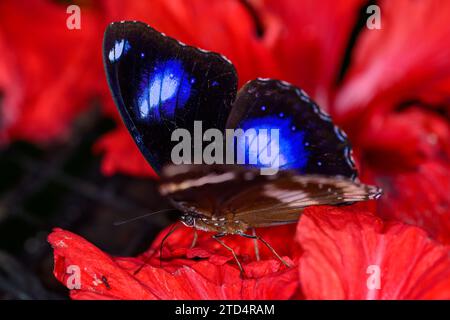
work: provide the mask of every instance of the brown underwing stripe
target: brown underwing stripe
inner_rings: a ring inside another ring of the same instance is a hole
[[[324,189],[327,187],[336,188],[341,194],[346,195],[366,195],[368,199],[378,199],[382,194],[382,189],[375,186],[358,183],[351,180],[340,177],[327,177],[315,175],[305,175],[303,176],[297,176],[293,177],[293,180],[304,185],[308,184],[312,184],[316,185],[318,189]]]
[[[221,183],[235,179],[235,173],[233,172],[220,173],[222,174],[211,173],[205,176],[197,178],[185,180],[177,183],[173,182],[174,183],[164,183],[159,186],[159,192],[163,195],[168,195],[172,193],[182,191],[190,188],[202,186],[208,184],[216,184]]]

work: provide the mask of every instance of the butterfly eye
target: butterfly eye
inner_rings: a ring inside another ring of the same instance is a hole
[[[195,218],[193,216],[189,215],[183,215],[181,218],[182,222],[187,226],[191,227],[195,226]]]

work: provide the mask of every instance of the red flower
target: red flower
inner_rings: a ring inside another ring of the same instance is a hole
[[[450,299],[450,248],[430,240],[422,229],[395,222],[384,222],[369,212],[338,208],[318,208],[310,207],[301,218],[297,228],[297,239],[304,251],[299,263],[300,282],[304,296],[308,299]]]
[[[372,180],[376,184],[383,187],[385,195],[380,202],[379,215],[384,218],[396,219],[422,227],[434,238],[446,244],[450,243],[450,202],[448,192],[450,188],[450,167],[446,159],[450,153],[450,128],[447,122],[433,112],[412,107],[405,111],[391,113],[385,116],[378,115],[373,116],[365,131],[358,139],[359,145],[362,150],[365,167],[363,178],[368,181]]]
[[[179,252],[170,255],[173,260],[168,267],[167,262],[163,268],[159,267],[159,259],[151,259],[149,264],[134,276],[134,272],[142,265],[144,258],[112,258],[79,236],[60,229],[55,229],[48,239],[55,251],[55,263],[54,274],[63,284],[67,284],[73,274],[68,267],[77,266],[80,271],[79,278],[82,285],[77,289],[71,290],[71,298],[76,299],[287,299],[293,297],[298,289],[298,276],[295,268],[286,269],[278,260],[269,259],[258,262],[244,262],[247,278],[242,279],[239,269],[226,262],[231,259],[228,252],[225,256],[220,250],[215,251],[211,246],[208,251],[200,248],[196,249],[183,250],[184,254]],[[199,255],[210,259],[197,262],[186,258]],[[173,237],[178,238],[186,234],[186,230],[181,229],[181,233]],[[160,247],[157,241],[153,247]]]

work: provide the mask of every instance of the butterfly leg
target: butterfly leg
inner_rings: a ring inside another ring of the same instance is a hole
[[[198,237],[197,229],[194,228],[194,234],[192,242],[190,247],[191,249],[195,247]]]
[[[159,253],[160,252],[159,258],[160,262],[160,267],[162,267],[162,257],[163,245],[167,238],[178,228],[179,224],[177,223],[173,225],[169,231],[164,237],[161,241]],[[133,273],[135,275],[139,273],[143,268],[143,267],[147,265],[147,264],[151,258],[151,255],[149,255],[145,260],[141,266]]]
[[[245,273],[244,270],[237,256],[232,248],[227,245],[222,241],[223,240],[218,239],[226,235],[222,233],[220,233],[213,236],[211,237],[224,247],[231,252],[240,270],[241,274],[241,276],[246,274]]]
[[[240,233],[238,234],[244,237],[261,241],[282,263],[286,266],[289,267],[291,267],[275,250],[271,245],[262,238],[259,236],[255,234],[251,235],[243,233]]]
[[[257,261],[260,261],[259,248],[258,240],[256,236],[256,232],[255,228],[252,228],[252,235],[256,238],[253,238],[255,252],[255,256]]]

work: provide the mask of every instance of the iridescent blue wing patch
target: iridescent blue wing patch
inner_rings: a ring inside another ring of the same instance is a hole
[[[114,100],[127,127],[141,151],[154,169],[158,171],[164,164],[171,163],[170,156],[173,145],[171,135],[176,128],[183,128],[192,132],[195,119],[202,122],[203,130],[210,128],[224,129],[230,107],[236,96],[237,88],[237,76],[234,66],[224,57],[218,54],[191,47],[166,36],[143,23],[137,22],[120,22],[110,24],[105,33],[103,47],[103,57],[108,81]]]
[[[279,168],[283,170],[287,169],[296,171],[301,174],[311,174],[331,176],[342,176],[354,179],[357,175],[357,171],[354,165],[351,155],[351,146],[345,134],[337,127],[333,123],[330,117],[326,114],[301,90],[283,81],[267,79],[258,79],[249,82],[239,91],[227,122],[227,128],[247,130],[253,128],[257,136],[264,129],[278,129],[278,142],[266,138],[267,146],[261,146],[258,137],[251,137],[237,143],[237,148],[244,149],[249,154],[256,154],[261,155],[266,149],[276,147],[278,154]],[[268,163],[257,163],[253,165],[260,168]]]

